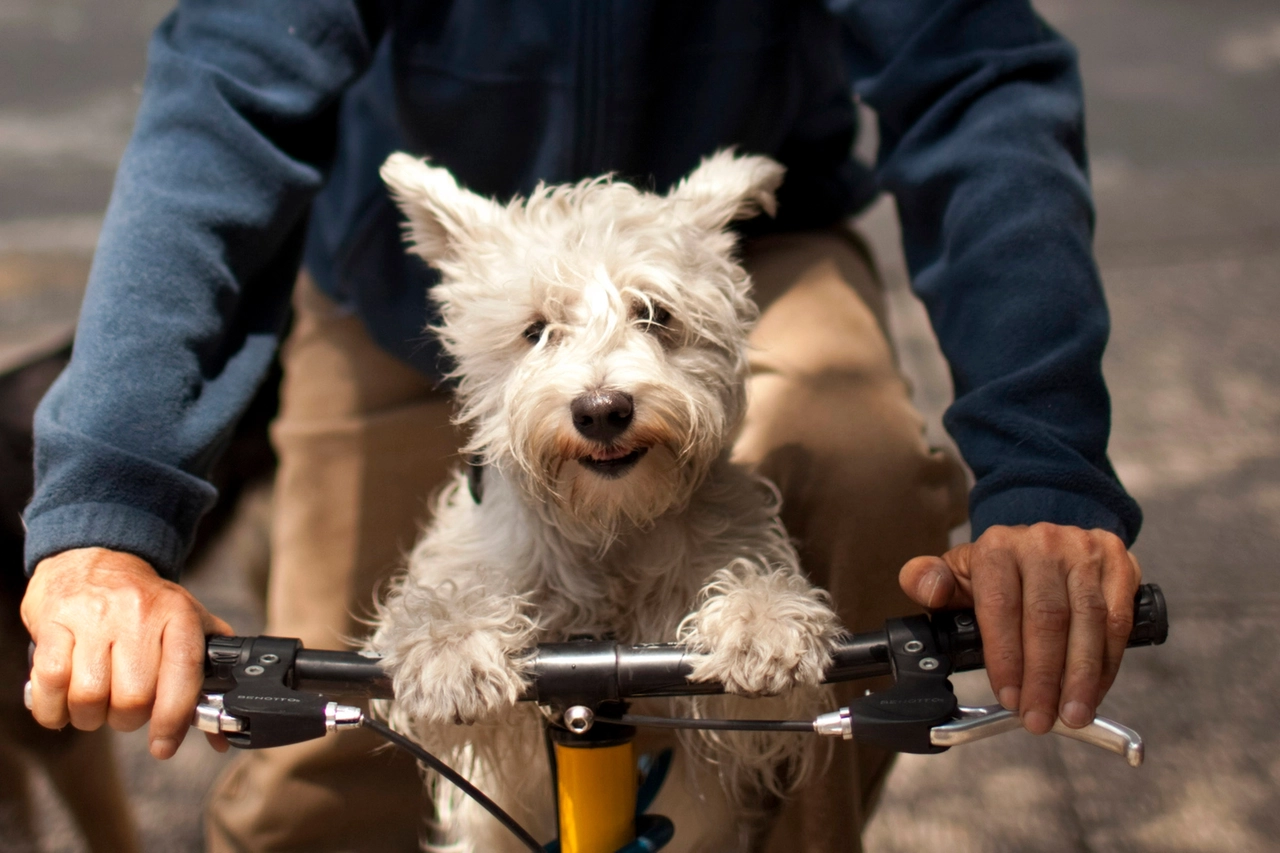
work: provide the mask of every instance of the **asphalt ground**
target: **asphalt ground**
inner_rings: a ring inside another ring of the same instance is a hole
[[[1060,738],[1014,733],[938,756],[901,758],[866,835],[869,851],[1242,851],[1280,851],[1280,738],[1276,735],[1280,673],[1274,629],[1280,614],[1275,565],[1280,539],[1280,65],[1280,6],[1269,0],[1040,0],[1038,9],[1079,45],[1087,93],[1093,177],[1098,207],[1097,249],[1113,314],[1113,334],[1105,365],[1114,403],[1113,462],[1147,514],[1136,549],[1148,579],[1164,586],[1173,618],[1168,644],[1131,653],[1102,712],[1142,731],[1147,741],[1147,764],[1135,771],[1115,756]],[[63,333],[75,309],[114,169],[127,138],[141,78],[145,39],[167,4],[130,0],[0,0],[0,364]],[[149,760],[141,734],[118,736],[122,767],[148,851],[199,850],[199,803],[223,761],[193,737],[168,764]],[[890,286],[897,342],[936,440],[944,441],[936,420],[949,398],[949,381],[922,313],[907,290],[890,204],[881,204],[864,219]],[[261,624],[257,604],[241,569],[261,547],[250,531],[190,578],[199,596],[244,632]],[[37,777],[43,836],[35,850],[79,851],[65,812]],[[956,679],[963,698],[990,702],[981,674]],[[15,850],[0,809],[0,848]]]

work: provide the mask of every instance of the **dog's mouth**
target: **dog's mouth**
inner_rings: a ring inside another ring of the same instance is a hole
[[[648,447],[629,448],[625,447],[609,447],[600,449],[589,455],[578,457],[578,463],[589,470],[607,478],[618,478],[627,473],[648,452]]]

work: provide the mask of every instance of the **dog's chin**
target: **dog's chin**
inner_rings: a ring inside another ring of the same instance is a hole
[[[665,446],[656,445],[648,447],[626,447],[595,451],[588,455],[564,460],[556,485],[556,502],[570,517],[593,528],[616,531],[631,525],[645,526],[686,499],[687,486],[684,482],[676,459]]]
[[[626,476],[634,470],[640,461],[647,453],[650,448],[642,446],[633,448],[605,448],[586,456],[581,456],[576,460],[579,465],[593,474],[606,479],[616,480]]]

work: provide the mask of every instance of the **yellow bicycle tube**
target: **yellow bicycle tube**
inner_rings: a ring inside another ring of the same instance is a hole
[[[637,775],[633,742],[629,741],[614,744],[570,746],[558,742],[554,745],[557,767],[561,853],[614,853],[635,839],[635,814],[637,791]]]

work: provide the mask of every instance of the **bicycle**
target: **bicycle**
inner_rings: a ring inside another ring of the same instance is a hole
[[[675,834],[670,819],[645,813],[661,785],[667,767],[661,756],[640,780],[632,747],[636,726],[808,733],[873,744],[897,752],[932,754],[1022,727],[1017,715],[999,706],[959,706],[948,677],[953,673],[983,668],[982,640],[971,609],[889,619],[881,630],[843,636],[824,679],[830,683],[892,675],[894,685],[811,720],[724,720],[639,716],[627,713],[627,699],[704,695],[724,692],[718,685],[687,680],[692,668],[691,653],[681,646],[662,644],[626,646],[602,639],[543,644],[533,650],[530,685],[522,699],[550,709],[548,731],[560,837],[543,845],[460,774],[410,740],[357,708],[324,699],[326,694],[392,699],[391,680],[369,653],[304,649],[299,640],[273,637],[210,637],[206,649],[206,677],[192,724],[202,731],[224,734],[232,746],[249,749],[268,748],[305,741],[348,728],[367,727],[406,750],[475,799],[534,853],[645,853],[662,849]],[[1137,731],[1100,716],[1081,730],[1056,723],[1051,732],[1117,753],[1135,768],[1143,762],[1144,744]],[[1137,591],[1129,647],[1163,644],[1168,634],[1167,606],[1159,586],[1150,583]]]

